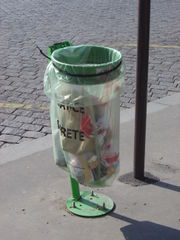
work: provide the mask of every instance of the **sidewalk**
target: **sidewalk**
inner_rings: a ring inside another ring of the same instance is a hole
[[[113,213],[104,217],[93,219],[89,219],[73,216],[66,211],[65,206],[66,200],[71,194],[68,174],[56,166],[53,161],[52,150],[51,137],[49,136],[30,142],[22,143],[16,146],[8,147],[0,150],[0,235],[2,240],[23,239],[29,240],[33,239],[42,240],[58,240],[69,239],[88,240],[92,239],[103,240],[180,240],[180,234],[180,149],[180,94],[178,93],[173,95],[148,104],[147,130],[146,145],[146,170],[161,180],[155,184],[126,184],[117,179],[110,188],[98,189],[95,191],[104,193],[111,197],[116,204],[116,208]],[[121,111],[121,131],[120,135],[121,139],[120,151],[121,155],[121,167],[120,176],[133,171],[134,110],[130,109]],[[85,188],[81,185],[81,189]]]

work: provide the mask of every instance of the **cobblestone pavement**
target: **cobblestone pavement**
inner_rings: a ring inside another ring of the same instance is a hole
[[[137,14],[138,0],[68,0],[64,1],[60,0],[54,0],[50,1],[44,0],[8,0],[10,1],[1,0],[0,11],[0,28],[1,32],[0,39],[0,131],[0,147],[4,147],[10,144],[15,144],[44,136],[51,133],[48,108],[49,100],[44,94],[43,89],[43,75],[47,62],[38,52],[36,45],[46,51],[48,45],[65,40],[71,40],[74,44],[87,43],[106,44],[104,45],[115,47],[122,51],[126,65],[126,85],[125,90],[122,96],[120,105],[126,109],[134,105],[135,91],[136,46],[137,26]],[[180,31],[179,27],[180,19],[180,0],[175,0],[171,1],[167,0],[152,1],[151,12],[151,25],[149,77],[148,90],[148,102],[175,92],[180,92]]]

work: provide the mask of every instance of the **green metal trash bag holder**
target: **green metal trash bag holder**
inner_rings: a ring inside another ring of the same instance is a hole
[[[109,197],[103,194],[98,193],[98,194],[93,191],[84,191],[80,192],[79,184],[77,180],[75,180],[71,175],[70,177],[71,188],[72,194],[72,198],[69,198],[66,203],[67,208],[72,214],[84,217],[97,217],[102,216],[107,214],[113,210],[115,205],[112,199]],[[65,47],[72,46],[72,42],[60,42],[48,47],[47,51],[49,60],[50,61],[51,54],[52,54],[54,50]]]
[[[114,209],[114,202],[108,196],[101,194],[94,193],[94,191],[88,192],[90,191],[84,191],[80,192],[79,189],[79,184],[75,179],[70,176],[71,187],[72,191],[72,198],[69,198],[66,203],[67,210],[74,214],[79,216],[86,217],[96,217],[100,216],[105,215],[110,212]]]

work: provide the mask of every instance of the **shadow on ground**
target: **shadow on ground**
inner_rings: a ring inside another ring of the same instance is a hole
[[[119,177],[119,181],[124,183],[126,184],[130,184],[132,186],[136,186],[134,187],[141,186],[149,184],[154,184],[156,186],[170,190],[177,192],[180,192],[180,186],[165,182],[160,180],[160,179],[148,172],[145,172],[145,175],[144,180],[135,179],[133,173],[134,172],[130,172],[130,173],[125,174]],[[178,239],[180,240],[180,238]]]
[[[138,221],[119,214],[114,212],[109,215],[112,217],[126,222],[130,224],[126,226],[119,229],[123,234],[126,240],[180,240],[180,230],[179,230],[169,227],[159,224],[147,221]]]
[[[155,182],[155,186],[156,186],[170,190],[177,192],[180,192],[180,186],[175,185],[161,181],[160,181],[156,183]],[[179,238],[180,240],[180,237]]]

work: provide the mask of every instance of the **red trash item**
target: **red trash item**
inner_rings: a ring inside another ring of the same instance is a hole
[[[115,153],[115,155],[111,156],[105,157],[106,162],[110,164],[111,164],[118,160],[119,156],[119,153]]]
[[[80,128],[82,132],[83,132],[85,136],[89,138],[91,134],[93,131],[93,125],[90,118],[89,114],[87,113],[83,118],[82,116],[81,124]]]

